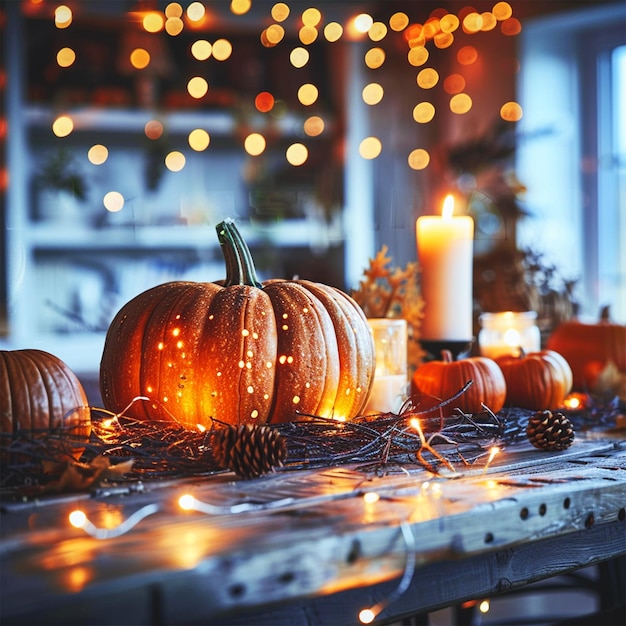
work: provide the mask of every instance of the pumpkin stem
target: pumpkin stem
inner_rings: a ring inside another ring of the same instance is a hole
[[[223,284],[224,287],[239,285],[246,285],[261,288],[263,287],[257,277],[255,268],[251,253],[248,247],[232,219],[227,219],[217,225],[216,228],[218,238],[226,266],[226,278]]]
[[[442,361],[446,363],[450,363],[454,361],[452,353],[450,350],[442,350],[441,353]]]

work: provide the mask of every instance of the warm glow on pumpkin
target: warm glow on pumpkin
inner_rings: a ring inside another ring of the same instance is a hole
[[[146,390],[146,381],[160,395],[153,402],[131,407],[127,413],[142,419],[174,419],[190,428],[209,427],[214,416],[234,424],[278,422],[294,419],[299,411],[329,417],[353,418],[363,408],[371,385],[374,368],[373,342],[363,313],[347,295],[331,287],[306,281],[268,281],[259,288],[248,248],[231,222],[223,222],[217,228],[229,278],[226,284],[177,282],[157,286],[137,296],[119,311],[109,328],[101,363],[101,386],[103,400],[108,410],[123,410],[132,398]],[[118,365],[120,360],[142,372],[138,377]],[[185,316],[176,320],[179,311],[165,312],[174,303],[185,310]],[[163,342],[162,350],[150,349],[150,336]],[[301,359],[304,347],[317,355],[316,359]],[[236,324],[239,332],[232,332],[232,324]],[[162,337],[176,339],[174,345]]]

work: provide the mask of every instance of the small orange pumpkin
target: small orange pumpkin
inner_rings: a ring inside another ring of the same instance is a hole
[[[59,435],[60,440],[64,434],[78,441],[88,439],[91,429],[90,409],[87,397],[80,381],[70,368],[59,358],[47,352],[35,349],[23,349],[10,351],[0,350],[0,430],[5,441],[19,434],[33,438],[44,437],[54,431]],[[79,458],[83,449],[78,446],[71,449],[73,458]],[[3,455],[2,459],[4,463],[8,459]]]
[[[349,419],[359,414],[369,395],[375,368],[374,343],[363,311],[351,297],[336,288],[304,280],[275,280],[259,283],[249,250],[233,221],[225,221],[216,227],[226,266],[226,279],[220,283],[173,282],[157,286],[140,294],[122,307],[108,328],[100,369],[101,395],[106,408],[116,413],[122,411],[138,396],[146,396],[151,400],[134,403],[127,413],[137,419],[154,420],[175,420],[189,428],[210,427],[213,418],[235,425],[248,423],[260,425],[292,420],[300,413]]]
[[[562,322],[553,332],[548,339],[546,347],[559,353],[568,361],[573,373],[573,388],[582,391],[594,391],[599,375],[609,363],[613,363],[621,373],[626,373],[626,325],[620,325],[609,321],[607,312],[606,319],[594,324],[586,323],[576,320]]]
[[[501,410],[504,405],[506,394],[506,386],[504,377],[498,365],[494,360],[484,357],[471,357],[454,361],[450,352],[445,349],[442,353],[442,360],[429,361],[417,368],[413,376],[413,387],[416,392],[442,400],[448,399],[460,391],[467,382],[471,380],[473,384],[453,402],[442,409],[444,415],[451,415],[457,407],[467,413],[477,413],[484,410],[483,404],[494,412]]]
[[[572,388],[572,371],[566,359],[557,352],[550,350],[545,350],[526,354],[522,350],[519,356],[506,355],[498,357],[496,361],[503,372],[507,388],[506,405],[513,406],[535,410],[554,410],[561,407],[565,398]]]

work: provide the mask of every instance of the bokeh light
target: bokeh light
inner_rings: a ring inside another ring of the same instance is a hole
[[[206,40],[201,39],[194,42],[191,47],[191,53],[194,58],[201,61],[208,59],[211,55],[212,51],[212,46],[210,42]]]
[[[95,165],[100,165],[104,163],[108,158],[109,153],[107,147],[101,144],[94,144],[88,151],[87,157],[90,162]]]
[[[383,49],[379,47],[375,47],[367,51],[365,55],[365,63],[368,68],[372,69],[376,69],[380,67],[385,63],[386,55]]]
[[[439,75],[437,71],[433,68],[423,68],[417,75],[416,79],[418,86],[424,89],[431,89],[438,83],[439,79]]]
[[[415,46],[410,49],[408,53],[408,60],[409,64],[415,67],[418,67],[424,64],[428,60],[429,56],[429,52],[425,46]]]
[[[104,195],[103,200],[103,204],[106,210],[110,212],[119,212],[124,206],[125,201],[124,197],[120,192],[116,191],[110,191]]]
[[[177,2],[170,2],[165,8],[164,13],[167,18],[180,18],[183,13],[183,7]]]
[[[465,16],[462,22],[462,28],[464,32],[470,34],[479,32],[481,30],[483,21],[481,15],[473,10]]]
[[[277,45],[284,37],[285,33],[284,29],[281,25],[277,24],[272,24],[267,28],[263,31],[265,39],[270,46]]]
[[[418,46],[422,46],[426,44],[426,39],[423,33],[423,25],[415,23],[407,27],[405,31],[404,36],[410,48]]]
[[[244,148],[247,153],[252,156],[257,156],[261,154],[265,151],[266,145],[266,141],[262,134],[256,133],[250,133],[244,140]]]
[[[164,27],[165,20],[162,14],[156,11],[151,11],[144,15],[142,21],[142,25],[145,30],[150,33],[156,33],[161,31]]]
[[[460,24],[459,18],[454,14],[448,13],[441,17],[439,23],[441,31],[445,33],[452,33],[457,30]]]
[[[206,12],[205,6],[201,2],[195,1],[190,4],[187,9],[186,13],[189,20],[193,22],[197,22],[202,21],[204,17]]]
[[[502,21],[507,19],[512,16],[512,8],[508,2],[498,2],[493,6],[492,12],[495,17],[498,21]]]
[[[523,115],[523,111],[521,106],[517,102],[511,101],[506,103],[501,107],[500,111],[500,115],[503,120],[512,122],[516,122],[522,119]]]
[[[436,47],[440,49],[444,49],[450,47],[454,42],[454,37],[452,33],[440,32],[434,36],[433,41]]]
[[[305,48],[301,47],[296,47],[291,51],[290,56],[290,61],[293,66],[297,68],[301,68],[305,66],[308,62],[310,57],[309,51]]]
[[[144,132],[147,138],[155,140],[161,137],[163,133],[164,129],[163,124],[159,121],[154,119],[147,122],[144,128]]]
[[[313,43],[317,40],[318,36],[318,30],[313,26],[309,26],[305,25],[300,28],[298,35],[300,42],[304,45],[309,45]]]
[[[76,55],[73,49],[68,47],[64,47],[59,50],[56,57],[57,63],[60,67],[68,67],[72,65],[75,61]]]
[[[468,94],[464,93],[460,93],[453,96],[450,101],[450,109],[453,113],[460,114],[465,114],[470,110],[472,106],[472,102],[471,98]]]
[[[213,43],[212,50],[214,58],[219,61],[223,61],[227,59],[231,56],[232,52],[232,45],[230,41],[224,38],[220,38]]]
[[[431,17],[424,23],[423,28],[423,36],[428,40],[432,39],[439,31],[440,33],[439,19],[435,17]]]
[[[406,28],[409,23],[409,19],[407,15],[403,12],[396,12],[390,17],[389,21],[389,25],[392,30],[396,32],[400,32]]]
[[[323,132],[325,127],[324,120],[319,116],[311,116],[306,119],[303,125],[303,129],[306,135],[313,137],[320,136]]]
[[[56,28],[61,29],[67,28],[71,25],[73,18],[72,10],[68,6],[64,5],[59,5],[55,10],[54,15],[54,19]]]
[[[353,25],[356,31],[363,34],[367,33],[371,27],[373,23],[373,18],[368,14],[363,13],[356,16],[353,21]]]
[[[457,53],[457,61],[462,65],[471,65],[476,61],[478,57],[478,53],[475,47],[470,45],[466,45],[459,49]]]
[[[231,0],[230,9],[233,14],[238,15],[244,15],[250,10],[251,6],[251,0]]]
[[[73,121],[70,117],[65,115],[61,115],[54,120],[52,126],[52,131],[56,137],[65,137],[69,135],[73,131],[74,127]]]
[[[206,130],[202,129],[193,129],[189,134],[188,139],[188,143],[191,148],[195,151],[203,151],[207,149],[210,143],[210,135]]]
[[[387,27],[384,23],[380,22],[374,22],[368,31],[368,35],[371,40],[376,42],[380,41],[386,37],[387,33]]]
[[[430,154],[424,149],[420,148],[412,151],[411,152],[408,157],[408,163],[410,168],[414,170],[423,170],[429,165],[430,161]]]
[[[362,158],[370,160],[378,157],[382,151],[382,143],[379,138],[375,137],[367,137],[360,142],[359,149],[359,153]]]
[[[522,27],[520,21],[517,19],[512,17],[503,21],[500,26],[501,32],[505,35],[509,36],[513,36],[517,35],[521,33]]]
[[[332,43],[338,41],[342,37],[343,33],[343,29],[342,25],[336,22],[329,22],[324,28],[323,33],[326,40]]]
[[[175,172],[181,171],[184,167],[186,162],[185,156],[179,151],[171,151],[166,155],[165,160],[165,165],[170,171]]]
[[[443,86],[445,92],[451,95],[456,94],[461,92],[465,89],[466,83],[465,78],[461,75],[457,73],[454,73],[449,75],[444,79]]]
[[[284,3],[280,2],[274,5],[271,10],[271,15],[273,19],[277,22],[281,22],[287,19],[290,13],[290,9],[288,5]]]
[[[187,84],[187,90],[189,94],[195,99],[199,99],[205,96],[208,91],[209,87],[208,82],[204,78],[199,76],[195,76],[190,79]]]
[[[286,158],[289,163],[294,166],[300,166],[304,164],[308,158],[308,150],[304,144],[298,143],[294,143],[287,148],[286,154]]]
[[[416,122],[421,123],[428,123],[434,118],[435,114],[435,108],[433,104],[429,102],[421,102],[415,106],[413,110],[413,118]]]
[[[315,85],[308,83],[301,86],[298,90],[298,99],[300,103],[306,106],[310,106],[316,102],[319,94],[318,89]]]
[[[258,111],[263,112],[269,112],[273,108],[275,100],[273,95],[270,93],[265,91],[259,93],[255,98],[255,106]]]
[[[136,48],[131,52],[130,57],[130,62],[132,66],[136,69],[144,69],[149,65],[150,61],[150,55],[146,49],[140,48]]]
[[[307,26],[311,26],[316,27],[320,23],[322,15],[320,11],[316,8],[307,8],[302,14],[302,23]]]
[[[364,87],[362,91],[362,98],[365,103],[369,105],[375,105],[379,103],[383,98],[384,94],[384,89],[380,84],[376,83],[370,83]]]
[[[485,12],[481,14],[482,22],[481,31],[486,32],[493,30],[497,24],[497,20],[493,13],[489,12]]]
[[[165,23],[165,30],[169,36],[175,36],[181,33],[184,27],[183,21],[178,17],[169,17]]]

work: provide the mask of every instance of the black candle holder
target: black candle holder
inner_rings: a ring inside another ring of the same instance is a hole
[[[442,351],[446,350],[452,354],[453,360],[459,360],[470,356],[472,348],[474,342],[474,338],[466,340],[420,340],[420,344],[425,352],[424,361],[442,360]]]

